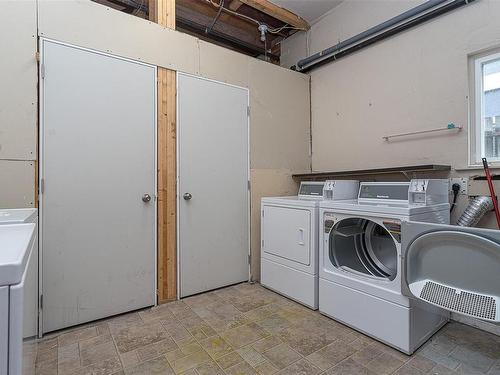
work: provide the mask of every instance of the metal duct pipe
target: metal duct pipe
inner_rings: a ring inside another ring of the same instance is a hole
[[[311,56],[298,61],[297,66],[297,70],[304,72],[351,53],[410,28],[476,0],[430,0],[397,16],[392,18],[361,33]]]
[[[469,204],[458,220],[457,224],[458,226],[471,227],[476,225],[485,214],[493,209],[493,202],[491,197],[485,196],[480,196],[473,199]]]

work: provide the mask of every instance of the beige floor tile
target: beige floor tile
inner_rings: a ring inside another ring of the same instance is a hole
[[[184,301],[178,300],[177,301],[173,301],[165,304],[162,306],[165,306],[171,311],[174,316],[178,318],[182,318],[186,317],[186,314],[189,314],[188,310],[191,310],[187,304],[186,305]]]
[[[191,308],[197,308],[206,306],[212,304],[212,303],[220,301],[220,298],[214,293],[204,293],[206,294],[201,294],[183,299],[184,302]]]
[[[413,366],[408,363],[399,368],[396,372],[392,373],[395,375],[423,375],[428,373],[426,372],[425,372]]]
[[[486,373],[495,361],[494,359],[480,351],[479,351],[473,346],[458,345],[449,355],[453,359],[457,360],[471,370],[477,370],[483,373]]]
[[[176,360],[187,356],[179,349],[172,351],[165,354],[165,356],[170,363],[171,363]]]
[[[460,361],[451,357],[447,355],[444,355],[434,350],[432,347],[427,346],[422,348],[418,351],[419,354],[451,370],[455,370],[460,364]]]
[[[229,299],[233,297],[237,297],[242,294],[241,293],[233,287],[227,287],[214,291],[214,292],[219,298],[225,300]]]
[[[309,329],[299,326],[300,327],[294,326],[294,327],[283,329],[278,335],[279,338],[304,356],[306,356],[332,343],[334,339],[325,337],[324,333],[320,332],[313,332]]]
[[[366,364],[365,367],[366,367],[377,374],[382,375],[387,375],[392,373],[403,365],[405,362],[395,357],[390,354],[384,352],[383,354],[375,358]]]
[[[362,349],[354,354],[353,354],[351,358],[356,362],[362,364],[360,365],[365,365],[377,357],[383,354],[384,352],[379,348],[373,345],[372,345]]]
[[[200,365],[195,368],[196,372],[197,375],[225,375],[224,373],[218,365],[214,362],[207,362]]]
[[[260,364],[256,366],[255,365],[255,370],[261,375],[271,375],[276,373],[280,370],[270,362],[268,361],[265,362]]]
[[[95,326],[97,330],[97,334],[100,335],[110,334],[110,331],[109,326],[107,322],[99,322],[101,323],[97,323]]]
[[[55,346],[46,349],[42,351],[38,350],[36,356],[36,360],[37,362],[41,362],[52,361],[57,360],[58,356],[58,348],[59,347]]]
[[[416,354],[409,360],[408,365],[409,365],[422,371],[425,373],[430,371],[430,370],[436,366],[435,362],[419,354]]]
[[[114,343],[111,341],[109,341],[90,346],[88,344],[84,349],[80,348],[81,366],[87,366],[96,363],[100,362],[108,358],[115,357],[117,356],[117,352]]]
[[[248,363],[244,362],[242,362],[238,364],[225,370],[226,374],[229,375],[258,375],[258,374],[255,369],[251,367]]]
[[[58,340],[57,336],[52,338],[45,338],[41,340],[37,343],[37,348],[38,352],[42,352],[44,351],[53,349],[58,347]]]
[[[200,344],[202,347],[212,358],[217,359],[232,352],[233,348],[220,336],[214,336],[200,341]]]
[[[178,349],[178,347],[171,337],[166,339],[137,349],[137,355],[140,361],[144,361]]]
[[[177,322],[167,321],[162,321],[163,326],[167,333],[177,342],[184,341],[182,340],[190,339],[192,336],[190,332],[184,327],[178,323]]]
[[[278,337],[274,336],[269,336],[256,342],[252,344],[252,346],[257,352],[262,353],[267,350],[273,347],[281,344],[282,342]]]
[[[26,349],[25,358],[36,364],[36,374],[61,375],[106,375],[174,373],[172,367],[175,362],[177,374],[188,375],[220,375],[252,374],[271,375],[279,371],[283,374],[314,374],[326,370],[326,374],[375,374],[420,375],[425,373],[439,375],[461,374],[473,375],[477,374],[500,375],[500,338],[473,328],[456,323],[449,323],[414,355],[410,357],[305,307],[276,294],[256,284],[243,283],[238,285],[149,309],[131,313],[47,335],[45,339]]]
[[[189,340],[183,343],[178,344],[181,351],[184,355],[188,355],[203,350],[201,346],[198,342]]]
[[[123,368],[129,368],[137,366],[141,361],[140,360],[137,353],[137,350],[133,350],[135,351],[132,351],[120,354],[119,355],[122,365]]]
[[[279,305],[274,303],[271,304],[259,307],[255,309],[249,311],[244,314],[246,317],[252,321],[259,321],[270,316],[280,312],[280,310],[283,308]]]
[[[306,357],[308,361],[323,370],[327,369],[342,361],[356,352],[356,350],[350,346],[338,340],[319,350],[313,353]]]
[[[174,315],[166,305],[159,305],[143,311],[139,312],[139,315],[143,321],[147,322],[151,321],[166,320],[166,321],[175,319]]]
[[[129,313],[120,315],[110,319],[105,322],[108,324],[109,331],[113,334],[118,331],[124,328],[138,325],[143,323],[142,319],[137,312],[132,312],[134,313]]]
[[[83,366],[65,373],[60,371],[59,370],[58,375],[105,375],[110,375],[122,370],[121,362],[118,356],[115,356],[90,365],[83,367]]]
[[[175,373],[181,373],[192,368],[194,368],[206,362],[211,361],[210,356],[204,351],[200,351],[193,353],[183,357],[182,357],[169,362]]]
[[[79,341],[91,338],[97,336],[97,329],[94,325],[94,327],[88,327],[80,329],[76,329],[76,330],[65,333],[58,336],[58,346],[61,347],[73,344]]]
[[[363,335],[364,336],[358,337],[353,341],[352,341],[348,344],[357,351],[363,349],[368,346],[372,345],[374,342],[374,340],[368,337]]]
[[[57,359],[55,360],[36,363],[35,368],[35,373],[38,375],[57,375],[58,373],[58,364]]]
[[[235,365],[239,363],[243,362],[243,358],[236,352],[232,352],[217,359],[216,361],[218,364],[222,369],[226,369]]]
[[[270,304],[275,301],[271,299],[254,295],[248,295],[248,296],[230,299],[229,300],[238,310],[244,313],[248,312],[257,308]]]
[[[327,375],[378,375],[360,364],[349,358],[332,367],[324,373]]]
[[[277,374],[282,375],[316,375],[322,371],[304,359],[302,359],[282,370]]]
[[[265,357],[254,349],[253,347],[249,346],[248,346],[237,350],[238,354],[249,364],[254,368],[258,365],[262,363],[267,361]]]
[[[301,357],[296,351],[292,350],[289,346],[285,344],[281,344],[270,349],[264,352],[263,355],[274,365],[281,370],[296,361],[300,359]]]
[[[225,331],[222,336],[229,344],[235,348],[239,348],[252,343],[265,337],[269,335],[266,331],[254,323],[249,323],[249,324]]]
[[[79,343],[75,343],[73,344],[58,348],[58,366],[59,372],[64,373],[64,372],[69,373],[74,369],[81,367],[80,358]]]
[[[273,314],[257,322],[258,325],[265,329],[272,334],[276,334],[292,325],[292,323],[283,317],[277,314]]]
[[[147,345],[167,339],[168,335],[161,323],[158,322],[154,323],[146,323],[136,324],[120,329],[116,332],[113,335],[116,345],[120,353],[123,353],[134,350]]]
[[[174,375],[174,372],[167,360],[164,356],[161,356],[156,358],[142,363],[135,367],[125,369],[125,374],[128,375]]]

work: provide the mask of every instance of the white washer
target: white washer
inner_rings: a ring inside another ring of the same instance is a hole
[[[24,296],[25,300],[24,305],[23,338],[33,337],[38,335],[38,309],[39,291],[38,287],[39,281],[38,277],[39,273],[38,230],[37,226],[38,222],[38,210],[35,208],[20,208],[18,209],[0,209],[0,225],[6,225],[26,223],[31,223],[35,224],[35,235],[33,253],[30,259],[27,270],[26,283],[24,291]]]
[[[323,201],[320,205],[320,239],[319,308],[320,312],[379,340],[410,355],[448,320],[448,313],[440,309],[418,300],[410,299],[402,294],[402,282],[401,223],[409,220],[445,224],[449,223],[448,180],[412,180],[411,182],[395,183],[361,183],[358,199],[349,201]]]
[[[0,225],[0,375],[17,375],[23,373],[23,323],[24,291],[26,283],[28,265],[33,252],[36,228],[35,224]]]
[[[351,199],[356,196],[359,185],[357,181],[340,181],[314,182],[302,182],[300,187],[298,196],[262,198],[261,207],[261,284],[313,309],[318,309],[318,211],[319,203],[323,198],[323,190],[328,193],[329,199],[335,200],[342,199]]]

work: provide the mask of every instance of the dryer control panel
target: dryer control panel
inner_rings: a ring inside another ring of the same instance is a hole
[[[379,204],[380,202],[387,203],[420,206],[426,206],[444,203],[448,203],[448,188],[449,182],[445,179],[413,179],[409,182],[362,182],[359,192],[358,201],[362,202]]]
[[[408,197],[409,205],[420,205],[424,206],[443,203],[448,203],[449,198],[448,195],[448,188],[449,184],[448,180],[440,179],[413,179],[410,183]]]

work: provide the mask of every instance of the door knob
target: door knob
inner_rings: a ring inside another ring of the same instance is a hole
[[[146,193],[146,195],[145,193],[142,197],[142,201],[146,203],[151,201],[151,197],[150,195]]]
[[[191,200],[192,198],[192,194],[188,193],[184,193],[183,196],[184,200]]]

